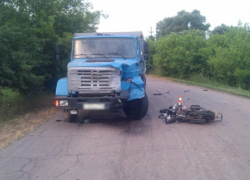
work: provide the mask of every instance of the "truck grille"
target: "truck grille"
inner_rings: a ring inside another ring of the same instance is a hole
[[[110,93],[115,90],[120,90],[121,86],[121,84],[120,71],[114,68],[108,67],[75,67],[73,68],[69,68],[68,71],[68,88],[69,92],[74,91],[78,92],[81,94],[96,94],[103,93],[105,94]]]

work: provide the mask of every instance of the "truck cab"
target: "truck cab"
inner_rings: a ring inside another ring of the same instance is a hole
[[[129,119],[141,119],[147,114],[148,108],[148,100],[145,89],[146,83],[146,79],[145,75],[146,69],[146,63],[145,61],[148,57],[148,46],[144,39],[142,32],[115,32],[111,33],[75,33],[72,43],[71,59],[67,66],[67,77],[60,79],[57,84],[55,96],[55,104],[57,108],[62,109],[67,112],[69,121],[74,123],[77,119],[79,110],[106,110],[110,109],[123,108],[124,112]]]

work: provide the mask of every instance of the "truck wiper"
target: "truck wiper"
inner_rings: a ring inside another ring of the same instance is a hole
[[[77,54],[73,56],[79,56],[83,55],[87,58],[93,59],[92,58],[94,57],[90,55],[93,55],[91,54]]]
[[[109,54],[115,54],[119,55],[125,59],[126,59],[126,57],[120,53],[106,53]]]
[[[108,54],[103,54],[98,53],[94,54],[77,54],[73,56],[79,56],[83,55],[88,58],[93,59],[94,57],[94,55],[98,55],[102,56],[106,58],[109,58]]]
[[[91,54],[94,55],[100,55],[106,58],[109,58],[108,54],[102,54],[99,53],[95,54]]]

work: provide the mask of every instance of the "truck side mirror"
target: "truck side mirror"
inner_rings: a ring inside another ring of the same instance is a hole
[[[57,42],[56,45],[56,60],[60,60],[60,46]]]
[[[144,41],[144,60],[148,60],[149,58],[149,49],[148,42]]]

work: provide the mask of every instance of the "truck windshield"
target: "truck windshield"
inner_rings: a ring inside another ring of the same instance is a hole
[[[85,38],[83,39],[79,39],[75,40],[74,47],[74,59],[83,58],[106,57],[111,57],[130,58],[135,58],[136,56],[136,44],[134,39],[130,38]]]

